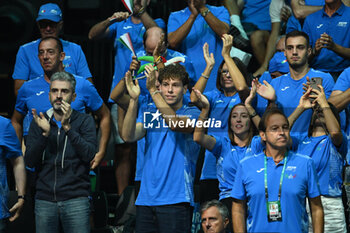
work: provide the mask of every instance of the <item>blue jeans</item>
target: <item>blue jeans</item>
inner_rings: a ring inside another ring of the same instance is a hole
[[[191,231],[192,209],[188,203],[179,203],[181,204],[158,206],[136,206],[136,233],[188,233]]]
[[[36,233],[59,233],[59,223],[61,222],[63,231],[66,233],[90,233],[90,221],[89,223],[90,205],[88,197],[82,197],[80,198],[76,198],[64,201],[52,202],[41,200],[35,199],[35,204]]]

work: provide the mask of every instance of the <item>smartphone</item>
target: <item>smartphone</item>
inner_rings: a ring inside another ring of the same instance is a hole
[[[318,85],[322,85],[322,81],[323,79],[319,77],[315,77],[311,78],[310,82],[310,86],[312,89],[316,89],[320,91],[320,87],[319,89]]]
[[[314,77],[310,79],[310,87],[313,89],[318,89],[316,90],[321,91],[319,87],[318,86],[318,85],[322,85],[322,81],[323,79],[319,77]],[[312,100],[314,100],[314,98],[309,98]]]

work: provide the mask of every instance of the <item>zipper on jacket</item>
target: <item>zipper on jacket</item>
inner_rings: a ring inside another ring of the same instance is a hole
[[[54,186],[53,188],[54,194],[54,200],[57,201],[56,192],[57,176],[57,167],[56,165],[59,153],[59,142],[60,132],[60,128],[58,128],[57,139],[57,152],[54,164],[55,170]]]

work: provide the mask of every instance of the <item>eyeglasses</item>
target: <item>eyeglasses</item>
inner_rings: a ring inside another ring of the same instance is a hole
[[[221,73],[222,75],[226,75],[230,72],[227,70],[222,70]]]

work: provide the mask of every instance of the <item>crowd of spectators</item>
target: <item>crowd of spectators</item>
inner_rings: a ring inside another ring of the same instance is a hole
[[[12,161],[19,201],[9,210],[6,204],[8,191],[5,172],[1,172],[0,209],[0,232],[5,232],[8,221],[14,221],[20,213],[27,195],[34,199],[36,232],[90,232],[89,213],[89,199],[91,195],[89,175],[101,162],[105,156],[109,140],[115,147],[117,192],[120,196],[129,184],[133,148],[136,147],[136,232],[191,232],[194,206],[201,204],[202,231],[210,232],[347,232],[349,225],[350,187],[343,183],[344,175],[350,172],[350,2],[346,0],[224,0],[222,6],[207,5],[206,0],[188,0],[186,9],[171,13],[168,19],[155,19],[147,12],[151,0],[135,0],[130,11],[117,12],[93,26],[87,35],[90,40],[105,38],[113,40],[115,52],[113,80],[108,103],[104,103],[96,89],[83,52],[79,45],[59,38],[63,24],[61,8],[55,3],[41,5],[36,21],[41,37],[19,47],[13,74],[16,102],[11,122],[0,117],[0,161],[2,168],[6,157]],[[194,189],[195,177],[199,179],[199,190]],[[249,62],[242,58],[243,54],[252,54]],[[96,126],[100,131],[100,137],[96,137]]]

